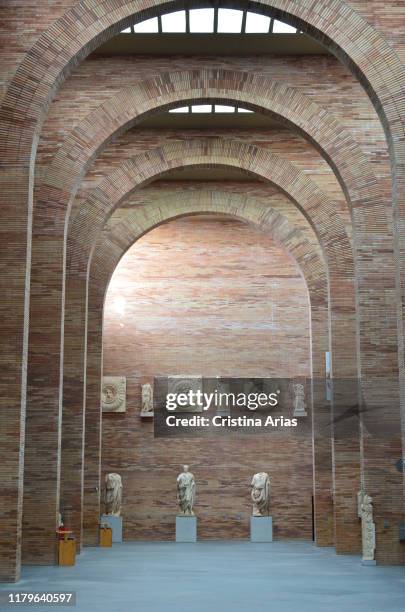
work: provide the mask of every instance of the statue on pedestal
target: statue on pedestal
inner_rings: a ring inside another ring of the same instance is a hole
[[[253,516],[269,516],[270,491],[270,478],[268,474],[264,472],[261,472],[254,475],[251,482],[251,498],[253,502]]]
[[[121,476],[116,473],[108,473],[105,478],[105,492],[104,496],[105,508],[105,515],[117,516],[118,518],[121,514],[122,492],[122,483]]]
[[[177,498],[181,516],[194,516],[193,507],[195,499],[195,491],[196,487],[194,477],[190,471],[188,465],[183,465],[183,472],[178,475],[177,480]]]
[[[153,416],[154,407],[153,406],[153,391],[152,387],[150,383],[142,384],[142,406],[140,416]]]
[[[305,395],[304,384],[298,383],[293,385],[294,395],[294,406],[293,417],[307,416],[305,400]]]
[[[368,494],[364,494],[362,499],[361,506],[362,541],[362,561],[374,561],[375,555],[376,539],[375,528],[375,524],[373,520],[373,512],[372,499]]]

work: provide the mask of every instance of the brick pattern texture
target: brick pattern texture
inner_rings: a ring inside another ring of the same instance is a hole
[[[98,428],[97,411],[100,385],[101,363],[101,332],[98,337],[95,330],[100,329],[100,305],[103,301],[106,288],[113,270],[127,248],[150,228],[178,215],[194,213],[229,213],[230,208],[235,215],[251,222],[261,220],[262,229],[285,247],[295,258],[307,283],[311,305],[311,327],[317,338],[312,344],[312,364],[314,375],[324,381],[325,373],[325,351],[327,347],[327,285],[322,256],[316,256],[308,227],[304,231],[292,228],[276,211],[267,211],[266,218],[257,210],[258,202],[235,195],[236,185],[227,193],[199,191],[198,195],[182,184],[176,188],[183,189],[184,193],[179,192],[173,197],[163,184],[162,190],[154,189],[150,190],[149,198],[153,198],[153,203],[134,208],[130,199],[128,209],[119,210],[111,217],[108,225],[99,240],[92,263],[91,282],[89,289],[89,324],[92,339],[87,355],[91,365],[87,369],[87,385],[97,389],[96,396],[92,391],[87,394],[87,409],[91,411],[86,417],[86,438],[88,427],[92,432]],[[315,532],[317,545],[331,545],[333,541],[333,512],[331,506],[331,439],[327,420],[322,416],[325,411],[324,400],[324,387],[322,397],[314,403],[313,418],[323,432],[319,439],[314,459],[315,487]],[[86,474],[85,490],[91,490],[91,485],[99,475],[99,441],[91,436],[92,444],[89,448],[86,443],[86,452],[95,467],[93,474]],[[85,498],[85,542],[94,543],[96,527],[93,519],[92,508]],[[280,206],[279,198],[273,198],[273,206]],[[340,544],[343,551],[348,540],[347,536]],[[353,533],[350,533],[350,546],[353,547]],[[250,192],[255,187],[250,185]],[[326,417],[330,409],[328,405]],[[291,207],[288,211],[291,216]]]
[[[2,458],[0,470],[4,493],[1,498],[0,580],[18,580],[22,554],[24,563],[55,563],[54,533],[60,499],[79,489],[77,518],[80,533],[83,502],[87,543],[94,543],[94,525],[99,509],[100,441],[99,387],[100,381],[102,311],[107,275],[98,276],[97,262],[122,256],[122,245],[108,242],[114,223],[121,224],[127,207],[140,204],[148,182],[162,178],[158,173],[193,164],[226,165],[248,171],[246,182],[219,188],[273,199],[272,204],[314,252],[308,266],[318,266],[317,297],[310,310],[313,372],[325,373],[321,355],[330,348],[334,377],[360,378],[363,402],[370,410],[361,414],[363,434],[361,446],[358,419],[349,438],[343,425],[335,428],[332,451],[322,432],[328,413],[320,395],[314,395],[315,516],[322,543],[334,542],[338,553],[359,550],[354,494],[361,481],[374,499],[378,563],[405,563],[405,546],[398,541],[398,523],[404,519],[404,476],[395,468],[405,445],[404,341],[405,227],[404,35],[405,17],[397,0],[261,0],[260,10],[293,24],[327,46],[336,57],[272,58],[99,58],[88,54],[127,25],[156,14],[163,8],[160,0],[81,0],[6,2],[1,27],[5,44],[0,53],[0,186],[2,281],[0,320],[2,377],[0,423]],[[287,128],[274,133],[156,134],[138,128],[139,119],[183,100],[237,101],[277,117]],[[357,390],[336,385],[333,398],[333,416],[343,417]],[[84,395],[88,404],[88,428],[84,434]],[[386,437],[378,436],[380,422],[386,423]],[[175,194],[186,186],[164,186]],[[234,0],[233,6],[246,8],[246,1]],[[87,318],[85,294],[90,295]]]
[[[310,373],[309,321],[308,297],[305,281],[285,250],[276,245],[265,233],[234,220],[196,216],[162,225],[141,238],[121,260],[111,281],[105,302],[104,374],[127,376],[127,411],[125,415],[103,414],[102,474],[115,469],[121,472],[125,488],[123,513],[125,540],[173,540],[176,506],[174,481],[180,465],[189,462],[198,480],[198,512],[200,539],[245,539],[249,537],[249,473],[265,467],[272,475],[275,534],[279,537],[311,538],[312,457],[310,429],[301,437],[289,431],[274,440],[265,436],[210,440],[177,440],[153,439],[153,423],[140,420],[140,384],[160,374],[200,373],[205,376],[228,375],[301,377]]]

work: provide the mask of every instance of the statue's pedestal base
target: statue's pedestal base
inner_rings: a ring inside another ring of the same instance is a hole
[[[105,522],[112,530],[112,542],[115,543],[122,542],[122,517],[113,516],[109,515],[101,515],[100,521],[103,525]]]
[[[154,412],[152,411],[145,411],[141,410],[140,415],[141,418],[153,418],[154,416]]]
[[[176,542],[191,543],[197,541],[197,516],[176,516]]]
[[[364,566],[376,566],[376,560],[362,560],[361,563]]]
[[[250,542],[273,542],[273,535],[272,516],[251,516],[250,521]]]

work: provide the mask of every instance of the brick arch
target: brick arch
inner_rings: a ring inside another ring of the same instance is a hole
[[[2,184],[9,187],[1,192],[1,209],[4,213],[1,229],[6,238],[2,240],[3,245],[11,240],[14,247],[4,259],[4,283],[6,293],[14,298],[5,302],[1,310],[2,336],[9,341],[4,343],[5,359],[9,365],[3,381],[4,416],[14,419],[22,439],[25,406],[30,256],[30,244],[32,212],[32,179],[37,139],[48,102],[73,66],[80,62],[93,48],[117,32],[129,22],[149,16],[163,6],[173,8],[179,4],[147,0],[143,4],[144,11],[140,14],[138,0],[108,0],[94,10],[93,2],[85,0],[70,10],[47,30],[27,54],[9,87],[2,105],[5,160],[2,170]],[[269,0],[256,5],[263,7],[263,11],[272,10],[277,16],[297,23],[301,29],[311,34],[326,44],[343,61],[348,64],[363,83],[380,114],[391,145],[392,158],[398,180],[398,189],[394,193],[401,205],[398,211],[401,216],[405,180],[402,155],[404,134],[401,116],[404,69],[395,53],[382,36],[342,0],[316,0],[308,4],[297,0]],[[13,438],[5,451],[17,467],[10,472],[11,486],[21,477],[21,461],[17,439]],[[21,493],[17,492],[15,510],[6,528],[18,538],[21,509]],[[19,565],[18,546],[13,554],[11,574],[7,566],[3,573],[6,579],[14,579],[18,573],[15,569]],[[403,257],[403,230],[400,235],[399,256]],[[21,136],[21,125],[26,129]],[[11,188],[14,197],[8,196]],[[11,551],[6,547],[6,557]]]
[[[170,10],[183,3],[146,0],[140,12],[138,0],[107,0],[95,10],[90,0],[83,0],[50,26],[26,55],[8,88],[2,106],[3,114],[1,132],[4,136],[6,158],[5,171],[12,167],[10,182],[15,188],[13,212],[8,221],[1,225],[3,232],[15,234],[15,249],[5,267],[10,274],[5,283],[15,291],[20,305],[13,305],[11,319],[6,309],[3,313],[8,335],[17,327],[13,343],[16,348],[15,360],[16,371],[20,370],[27,351],[27,338],[22,331],[24,324],[29,324],[23,301],[29,301],[29,286],[24,291],[25,281],[24,259],[28,270],[30,265],[30,248],[25,249],[26,227],[30,238],[32,215],[32,174],[35,161],[36,146],[43,118],[47,111],[47,106],[60,85],[74,66],[81,61],[98,45],[115,34],[132,21],[139,21],[166,8]],[[298,0],[264,0],[254,4],[264,13],[268,12],[294,23],[329,47],[360,79],[376,107],[388,133],[393,155],[393,164],[400,160],[404,133],[400,113],[403,85],[405,79],[403,66],[386,40],[343,0],[316,0],[308,5]],[[9,382],[13,397],[17,390],[13,380],[20,379],[13,374]],[[403,188],[403,169],[400,165],[397,175],[400,180],[400,196]],[[22,375],[22,400],[24,405],[25,383]],[[21,138],[21,125],[25,128],[24,138]]]
[[[67,268],[70,274],[83,272],[87,267],[87,263],[98,235],[111,214],[131,192],[162,176],[171,170],[189,166],[209,167],[213,166],[234,167],[275,184],[301,211],[313,228],[323,249],[329,269],[337,268],[341,277],[353,281],[354,275],[353,252],[342,221],[334,208],[333,204],[320,188],[303,172],[282,156],[260,147],[237,140],[209,138],[170,143],[125,160],[103,179],[99,185],[92,190],[77,212],[72,218],[69,229],[67,263]]]
[[[316,252],[302,230],[294,226],[283,214],[256,198],[235,193],[205,190],[194,192],[192,196],[189,192],[177,193],[171,197],[155,198],[146,205],[127,209],[124,221],[113,225],[113,214],[98,234],[89,270],[89,279],[103,279],[104,294],[111,277],[120,260],[131,246],[145,234],[167,221],[187,216],[210,213],[224,214],[249,223],[264,230],[293,257],[305,279],[307,285],[311,306],[321,305],[325,308],[328,298],[328,277],[325,262],[321,251]]]
[[[69,300],[69,275],[76,284],[79,277],[83,276],[91,250],[100,231],[109,215],[131,191],[172,169],[192,165],[230,165],[255,174],[278,185],[301,209],[313,225],[323,249],[328,266],[331,328],[331,341],[334,377],[340,379],[355,378],[357,370],[355,332],[354,274],[351,248],[340,219],[320,190],[291,164],[267,150],[240,142],[213,139],[172,143],[127,160],[118,167],[95,188],[84,203],[82,213],[73,218],[71,226],[71,240],[68,261],[67,295]],[[352,427],[349,438],[347,429],[337,425],[334,430],[336,493],[335,533],[345,539],[346,546],[353,546],[352,552],[357,552],[359,543],[359,527],[355,512],[356,498],[353,490],[359,486],[357,466],[360,454],[358,432]],[[371,442],[364,442],[370,469],[367,475],[366,485],[375,499],[374,515],[380,535],[380,547],[376,557],[383,562],[391,556],[398,562],[403,562],[403,550],[396,538],[395,530],[384,540],[384,517],[388,511],[393,521],[397,521],[402,512],[401,476],[397,476],[397,485],[392,484],[393,496],[387,498],[387,488],[381,493],[379,478],[372,477],[377,463],[381,474],[388,474],[392,471],[385,438],[379,436]],[[384,409],[375,388],[375,379],[364,394],[369,407],[378,409],[388,416],[397,433],[391,434],[393,459],[400,451],[400,437],[398,405],[395,396],[395,379],[391,379],[393,396],[384,396]],[[350,386],[347,393],[345,380],[342,385],[337,384],[338,393],[334,391],[334,418],[341,415],[353,401],[357,405],[357,390]],[[352,477],[349,483],[344,477],[348,458],[350,458]],[[375,429],[376,424],[371,411],[365,416]],[[375,328],[366,341],[375,342]],[[91,211],[86,224],[86,210]],[[362,358],[369,359],[371,351]],[[87,241],[88,249],[81,247]],[[375,305],[371,299],[369,309]],[[382,326],[381,333],[388,332]],[[75,309],[69,306],[68,311]],[[391,372],[388,366],[387,375]]]
[[[337,120],[310,98],[295,89],[273,81],[269,78],[238,71],[220,70],[202,70],[168,73],[123,90],[91,113],[72,131],[54,158],[40,190],[37,206],[44,219],[45,233],[48,234],[48,219],[51,214],[54,228],[62,234],[63,212],[71,202],[85,170],[106,143],[121,131],[127,129],[148,112],[186,101],[204,99],[208,95],[220,100],[239,102],[263,111],[273,113],[302,133],[319,149],[335,171],[352,207],[355,233],[356,256],[359,272],[359,302],[364,322],[373,316],[386,321],[387,307],[385,298],[381,298],[383,305],[380,311],[369,307],[370,288],[362,286],[366,277],[375,300],[375,287],[381,285],[382,267],[385,287],[390,282],[393,293],[395,282],[393,252],[390,224],[378,182],[365,156],[348,131],[342,130]],[[393,304],[390,314],[395,336],[384,333],[380,339],[379,351],[381,355],[386,351],[389,357],[383,359],[385,365],[395,366],[396,310]],[[41,297],[46,279],[42,278],[48,255],[47,249],[34,251],[34,294],[37,284]],[[63,263],[62,251],[56,234],[53,250],[54,259],[59,256],[61,275]],[[361,364],[366,373],[369,363],[367,359]],[[40,238],[44,231],[41,225],[38,230]],[[373,258],[370,260],[370,244],[373,250]],[[56,279],[49,279],[49,284],[55,285]],[[51,238],[47,235],[48,249]],[[380,240],[384,232],[384,242]]]
[[[216,165],[233,166],[252,173],[279,186],[296,204],[311,223],[323,248],[328,267],[332,320],[331,342],[336,376],[357,377],[354,282],[354,274],[352,250],[341,219],[324,193],[303,173],[283,158],[268,151],[242,142],[210,139],[170,144],[127,160],[114,170],[92,192],[79,213],[72,220],[70,239],[68,244],[65,327],[65,367],[66,373],[63,402],[64,409],[73,404],[77,395],[78,371],[74,376],[70,368],[78,368],[81,349],[77,345],[85,326],[83,304],[85,300],[88,262],[100,231],[111,213],[132,191],[171,169],[191,165]],[[337,482],[336,507],[340,508],[340,486]],[[344,529],[347,533],[348,521],[346,517],[336,530]],[[69,379],[75,380],[75,387],[71,396],[69,390]],[[351,486],[357,486],[356,474],[354,472]],[[352,547],[358,546],[358,539],[352,537]],[[83,314],[78,328],[78,312]],[[86,211],[92,212],[86,221]],[[64,411],[64,421],[70,418]],[[260,221],[262,208],[256,221]],[[355,529],[359,529],[357,517]],[[84,242],[89,246],[83,248]],[[343,518],[339,513],[339,521]]]
[[[154,198],[143,206],[127,210],[124,219],[118,224],[108,223],[98,238],[89,274],[88,329],[89,339],[87,352],[85,450],[85,478],[83,508],[84,543],[96,545],[98,536],[97,511],[100,501],[95,488],[99,486],[100,441],[100,389],[103,304],[109,280],[118,262],[129,247],[143,235],[161,223],[186,215],[208,213],[224,213],[260,227],[294,257],[306,281],[310,298],[312,335],[316,335],[312,343],[313,376],[324,378],[324,352],[328,347],[327,314],[327,273],[321,253],[314,250],[312,241],[308,241],[304,232],[293,225],[282,214],[254,198],[243,195],[222,192],[198,191],[192,199],[189,192],[178,193],[171,197]],[[326,492],[332,489],[331,450],[331,440],[316,436],[317,447],[314,452],[314,474],[316,541],[319,546],[333,544],[333,535],[329,532],[333,514],[331,499]],[[318,405],[315,398],[313,429],[321,428],[325,417],[322,404]],[[77,484],[70,480],[70,496],[78,498]],[[78,516],[81,510],[79,505],[75,510]],[[66,469],[62,462],[63,474]]]
[[[66,325],[68,325],[71,308],[70,299],[77,300],[77,287],[81,281],[84,290],[88,264],[99,233],[112,213],[131,192],[172,169],[188,166],[232,166],[251,173],[278,186],[295,204],[311,224],[323,249],[329,270],[331,301],[339,304],[335,314],[335,324],[340,318],[346,320],[345,346],[340,347],[341,358],[336,355],[334,364],[336,375],[357,377],[355,329],[354,267],[352,249],[342,221],[327,197],[307,176],[284,158],[265,149],[234,140],[210,139],[172,143],[126,160],[116,168],[93,190],[77,215],[73,216],[68,241],[66,298]],[[349,329],[353,337],[346,337]],[[338,337],[332,340],[339,344]]]
[[[396,319],[393,254],[389,235],[380,231],[381,223],[369,226],[367,217],[368,209],[366,203],[357,209],[360,221],[356,235],[361,237],[358,249],[358,276],[356,282],[353,271],[346,278],[343,269],[352,255],[349,245],[341,250],[339,240],[332,237],[335,227],[336,215],[331,208],[322,221],[314,219],[316,206],[310,207],[310,218],[316,227],[320,241],[325,246],[325,242],[335,246],[335,253],[328,251],[327,259],[331,276],[331,320],[336,330],[346,317],[342,333],[336,333],[331,329],[333,364],[333,375],[341,378],[354,376],[357,351],[355,324],[355,308],[353,300],[355,281],[359,288],[358,301],[360,351],[358,357],[363,368],[362,393],[365,404],[372,409],[381,410],[381,402],[378,398],[379,377],[385,376],[390,377],[390,398],[385,402],[384,409],[396,423],[395,430],[401,431],[397,372]],[[387,477],[376,478],[374,465],[380,465],[384,454],[384,468],[390,473],[391,457],[387,456],[385,441],[373,445],[365,443],[367,458],[364,479],[367,489],[372,490],[376,501],[375,515],[381,534],[379,559],[388,562],[389,557],[403,563],[405,553],[400,545],[396,544],[394,530],[388,538],[384,539],[384,514],[390,512],[393,522],[397,521],[402,511],[401,477],[397,476],[397,484],[392,486],[393,492],[387,495]],[[79,250],[71,249],[68,256],[77,275],[82,266],[77,259],[82,241],[91,239],[91,229],[84,224],[77,234],[74,226],[79,229],[86,213],[81,210],[72,220],[70,239]],[[345,428],[336,428],[335,444],[343,464],[348,457],[352,457],[352,465],[358,464],[360,450],[354,429],[349,443]],[[148,164],[153,166],[157,172],[164,172],[172,167],[183,166],[188,153],[195,145],[195,141],[185,144],[184,153],[180,154],[174,152],[170,165],[165,168],[160,148],[145,155]],[[357,552],[360,535],[352,506],[352,524],[344,518],[341,524],[335,524],[335,529],[346,534],[345,552]],[[334,397],[336,418],[349,405],[358,405],[357,394],[352,386],[346,391],[343,384],[339,394]],[[129,163],[117,170],[116,185],[104,185],[107,191],[102,197],[108,206],[125,182],[128,173],[133,172]],[[255,173],[262,160],[261,154],[256,148],[247,147],[249,161],[242,169]],[[99,198],[94,202],[91,195],[86,203],[95,215],[92,219],[92,225],[104,205]],[[395,456],[400,454],[400,443],[392,437],[391,452],[393,465]],[[303,200],[308,194],[305,189],[300,189],[291,196],[303,206]],[[346,490],[342,495],[354,503],[355,497],[343,481],[342,488]],[[362,417],[376,430],[377,426],[371,411]],[[139,172],[139,180],[144,181],[150,180],[144,167]],[[376,244],[377,262],[370,257],[370,247]],[[196,157],[194,164],[206,164],[208,159]],[[222,163],[218,151],[211,162]],[[390,496],[395,502],[387,508],[387,501]],[[355,476],[351,483],[354,488],[359,482]],[[285,192],[285,179],[278,183]],[[164,150],[173,152],[173,144]],[[284,163],[285,177],[289,173]],[[326,231],[322,236],[319,232],[321,228]],[[310,200],[314,203],[316,199],[311,196]]]
[[[337,120],[307,96],[292,88],[263,76],[228,70],[201,70],[168,73],[123,90],[91,113],[76,127],[65,141],[53,160],[40,194],[48,220],[50,204],[59,215],[74,194],[84,170],[108,140],[131,126],[141,117],[157,108],[167,108],[171,104],[206,99],[207,92],[216,99],[239,102],[258,110],[273,113],[300,132],[318,148],[337,174],[353,212],[356,254],[359,276],[359,333],[362,358],[359,362],[364,372],[375,371],[376,359],[387,369],[396,366],[396,347],[397,337],[396,308],[393,301],[388,315],[392,333],[386,333],[387,302],[384,295],[387,285],[394,296],[394,259],[388,218],[377,180],[366,157],[348,131],[342,130]],[[382,330],[377,347],[374,339],[370,339],[369,319],[375,319],[374,335],[377,328]],[[44,275],[44,262],[40,260],[39,273]],[[380,295],[376,300],[376,287],[383,287]],[[376,350],[376,356],[370,359],[370,350]],[[43,284],[39,283],[40,294],[43,295]],[[374,256],[370,259],[370,245]],[[77,212],[74,204],[73,219]],[[49,256],[45,250],[45,259]]]
[[[17,103],[27,99],[31,103],[24,108],[24,115],[29,119],[31,135],[38,135],[42,118],[53,95],[72,69],[100,44],[121,31],[126,26],[157,14],[173,10],[177,7],[204,4],[197,2],[146,0],[140,10],[138,0],[121,0],[118,5],[114,0],[108,0],[95,12],[89,0],[84,0],[69,10],[46,30],[26,55],[8,89],[2,107],[5,112],[4,120],[11,130],[13,118],[21,126],[21,106]],[[348,66],[363,85],[376,107],[388,131],[390,119],[400,119],[398,108],[384,107],[389,100],[401,93],[402,83],[405,79],[404,68],[398,57],[383,36],[343,0],[316,0],[309,5],[297,0],[258,0],[249,4],[264,14],[271,14],[295,25],[327,46],[342,62]],[[16,156],[30,160],[33,142],[20,143],[25,151],[16,150]],[[246,2],[234,0],[231,4],[245,8]],[[47,54],[42,53],[47,48]]]
[[[284,192],[302,212],[314,229],[323,250],[331,278],[340,278],[339,287],[331,282],[331,295],[336,290],[340,295],[341,312],[345,311],[354,316],[354,269],[352,249],[342,221],[327,196],[301,171],[283,157],[268,150],[236,140],[209,139],[171,143],[126,160],[117,167],[91,192],[78,213],[73,217],[69,232],[67,260],[67,278],[66,293],[69,297],[69,279],[75,282],[86,275],[89,261],[99,233],[112,213],[130,193],[173,169],[189,166],[220,166],[235,167],[274,184]],[[336,360],[336,371],[343,367],[342,375],[358,376],[354,359],[355,348],[352,353],[346,354],[340,365]],[[346,286],[345,299],[341,295],[342,283]]]
[[[63,244],[63,231],[67,236],[67,226],[70,219],[69,210],[80,182],[89,165],[109,141],[144,117],[148,113],[189,100],[199,100],[214,96],[218,100],[239,102],[265,112],[274,113],[280,118],[300,131],[321,150],[323,155],[337,171],[341,183],[350,196],[349,201],[356,208],[361,208],[364,202],[368,202],[368,210],[373,211],[375,225],[384,224],[385,211],[381,209],[383,199],[379,197],[378,183],[363,152],[351,136],[325,108],[320,107],[309,97],[295,89],[260,75],[252,75],[244,71],[216,70],[205,69],[167,73],[122,90],[88,115],[68,136],[53,159],[39,190],[36,206],[36,221],[34,227],[35,248],[33,255],[32,303],[42,302],[46,285],[54,287],[60,283],[59,278],[63,276],[64,257]],[[56,367],[59,356],[59,346],[50,352],[48,344],[42,358],[51,362],[49,367]],[[61,291],[53,306],[48,297],[46,306],[48,312],[55,311],[55,319],[63,308]],[[43,319],[31,319],[34,337],[40,337],[43,333]],[[52,276],[47,265],[50,250],[52,251],[53,263]],[[30,393],[35,393],[36,383],[30,374]],[[83,214],[74,203],[71,217]],[[37,358],[40,348],[31,345],[32,354]],[[51,237],[48,230],[51,216],[54,231]],[[369,269],[369,246],[367,246],[367,265]],[[38,385],[41,394],[42,377]],[[41,248],[41,241],[45,244],[46,248]]]
[[[76,331],[85,320],[86,278],[89,250],[83,249],[83,245],[91,245],[104,225],[105,218],[131,190],[144,184],[172,168],[187,165],[221,165],[236,166],[278,183],[280,187],[305,208],[308,218],[315,217],[314,224],[319,223],[319,230],[323,235],[324,247],[334,265],[340,268],[339,281],[330,285],[332,296],[339,295],[333,323],[338,327],[342,324],[342,333],[334,335],[333,340],[339,343],[345,337],[348,342],[340,347],[343,358],[336,357],[336,370],[343,368],[352,375],[356,371],[355,322],[355,310],[352,251],[343,224],[331,203],[325,208],[327,200],[322,192],[306,175],[280,156],[272,154],[267,150],[236,141],[213,140],[169,144],[126,161],[102,182],[101,186],[93,191],[91,197],[73,219],[67,270],[65,331],[64,384],[63,406],[65,415],[64,424],[66,428],[69,411],[77,411],[77,388],[80,383],[70,372],[81,352],[75,347],[81,340],[81,334]],[[57,408],[55,395],[59,392],[59,386],[55,379],[60,372],[54,345],[60,350],[58,331],[60,311],[51,318],[49,305],[58,292],[53,289],[51,293],[45,292],[47,307],[46,329],[52,329],[52,335],[47,336],[46,349],[55,359],[47,360],[47,374],[41,385],[41,411],[30,424],[30,429],[27,433],[27,448],[32,449],[33,457],[29,456],[29,465],[33,477],[25,486],[24,496],[23,543],[23,560],[33,562],[31,550],[39,551],[43,559],[52,558],[53,551],[46,539],[43,544],[36,542],[31,523],[35,514],[34,509],[37,505],[38,482],[41,482],[42,499],[47,499],[48,525],[52,524],[53,508],[58,507],[59,477],[57,472],[47,473],[45,482],[42,468],[35,463],[35,446],[36,432],[46,425],[49,432],[46,443],[50,454],[58,453],[60,422],[55,414]],[[52,278],[52,270],[47,270],[53,287],[60,287],[60,278]],[[47,253],[53,252],[49,247],[53,242],[50,236],[50,241],[44,242]],[[75,390],[70,396],[68,390],[72,383]],[[62,406],[62,395],[59,395],[59,405]],[[55,372],[55,377],[50,375],[50,371]]]
[[[120,134],[131,128],[152,113],[188,103],[210,101],[241,103],[261,113],[268,113],[298,132],[314,145],[333,169],[347,198],[350,209],[362,206],[367,201],[372,220],[383,229],[386,219],[386,212],[382,204],[378,181],[364,153],[349,131],[324,107],[316,103],[314,99],[295,88],[259,74],[236,70],[212,69],[168,72],[123,89],[87,115],[69,134],[55,155],[40,186],[37,201],[42,201],[59,213],[71,206],[78,187],[89,166],[105,146]]]

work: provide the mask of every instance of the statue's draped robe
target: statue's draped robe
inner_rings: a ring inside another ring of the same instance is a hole
[[[194,478],[192,473],[186,472],[182,472],[177,478],[178,501],[180,508],[183,513],[191,514],[193,509],[195,492],[195,483]]]
[[[253,513],[260,515],[267,514],[268,510],[270,489],[270,483],[268,475],[264,473],[258,473],[253,476],[251,484],[252,488],[251,498],[254,504]]]
[[[105,508],[106,514],[119,516],[121,511],[122,493],[122,485],[121,478],[117,475],[111,474],[106,477],[105,498]]]

